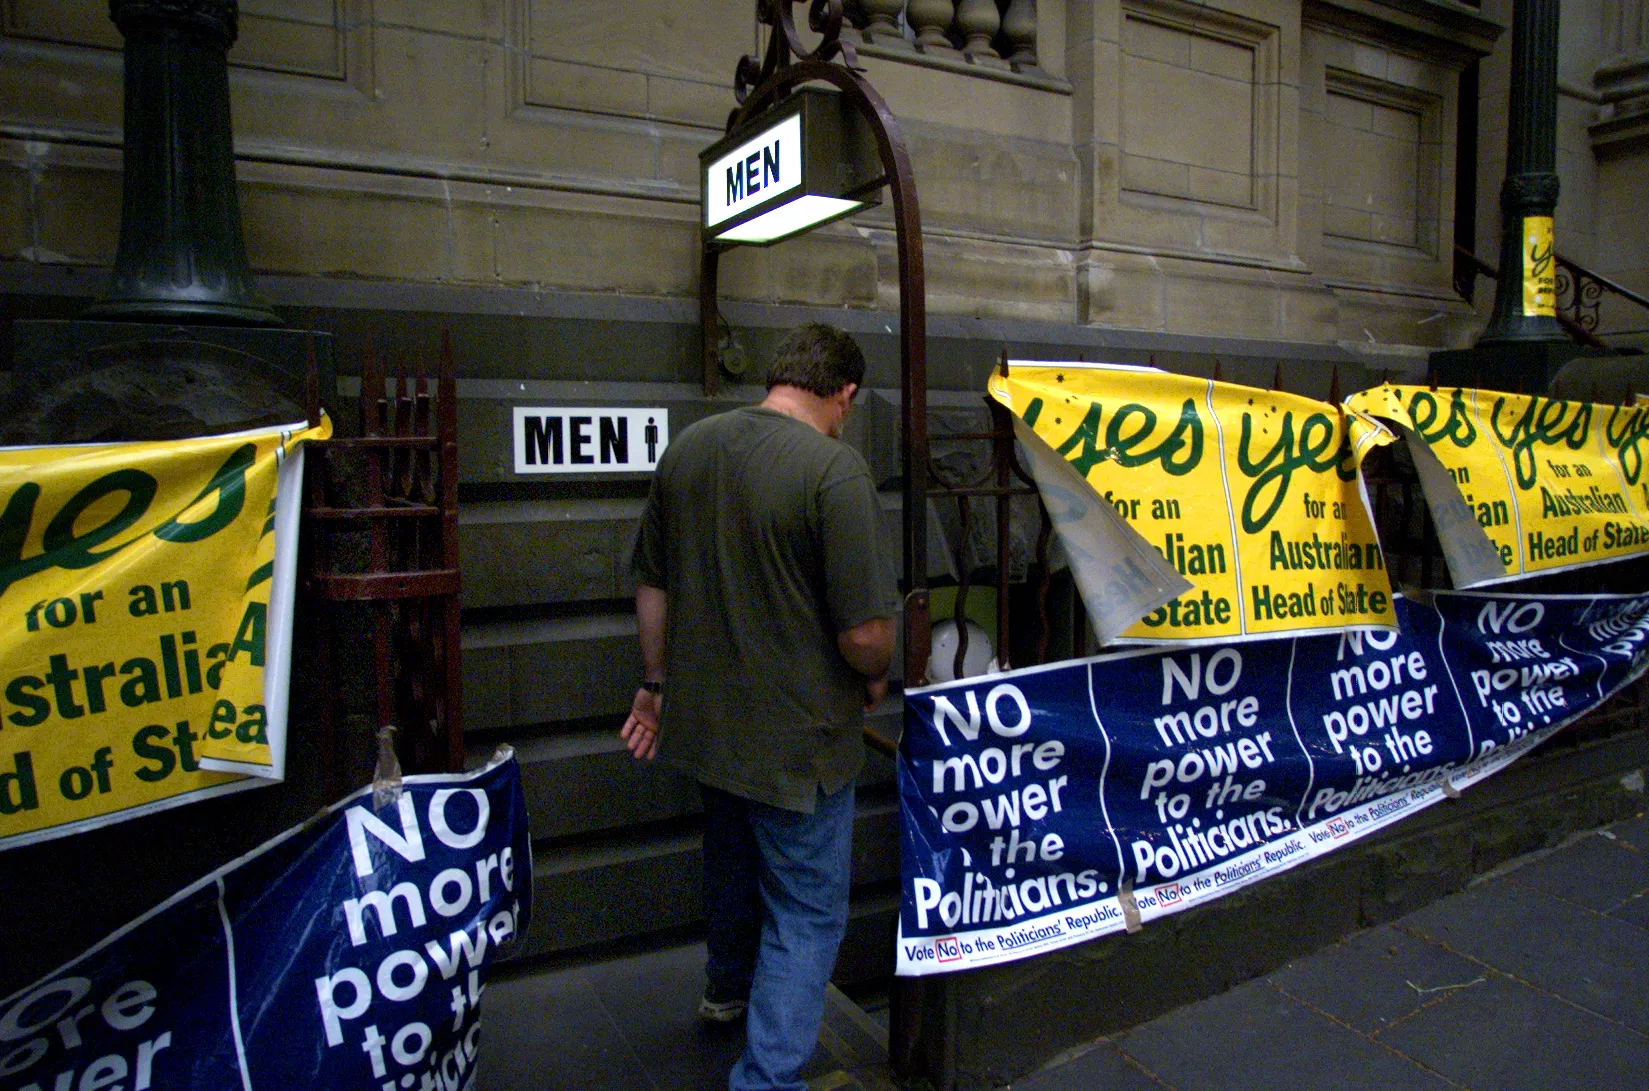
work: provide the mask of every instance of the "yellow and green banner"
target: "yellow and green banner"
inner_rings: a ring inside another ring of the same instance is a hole
[[[51,838],[279,779],[284,773],[285,712],[302,441],[331,434],[325,420],[318,428],[294,427],[178,441],[0,449],[0,723],[0,849]]]
[[[1522,314],[1528,317],[1540,316],[1555,317],[1557,292],[1553,216],[1524,216],[1522,238]]]
[[[1058,454],[1191,584],[1192,590],[1150,612],[1120,637],[1143,642],[1218,641],[1353,627],[1390,627],[1395,623],[1390,582],[1360,484],[1359,465],[1366,450],[1395,438],[1377,422],[1308,398],[1145,369],[1106,365],[1012,363],[1007,376],[993,375],[989,390]]]
[[[1649,437],[1649,407],[1604,405],[1551,398],[1465,389],[1383,386],[1356,394],[1345,403],[1352,413],[1385,418],[1412,429],[1447,470],[1504,565],[1503,579],[1558,571],[1649,552],[1649,482],[1644,466]]]

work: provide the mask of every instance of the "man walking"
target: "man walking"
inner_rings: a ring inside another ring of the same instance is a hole
[[[632,756],[648,760],[658,753],[689,768],[700,782],[705,803],[704,861],[708,983],[700,1014],[724,1022],[748,1013],[747,1048],[728,1079],[731,1091],[804,1091],[799,1074],[816,1044],[827,985],[847,919],[855,777],[863,761],[862,717],[885,696],[898,595],[877,535],[876,494],[863,458],[837,438],[865,371],[864,357],[850,335],[813,323],[791,333],[774,356],[764,402],[701,420],[673,439],[658,464],[633,558],[644,679],[621,734]]]

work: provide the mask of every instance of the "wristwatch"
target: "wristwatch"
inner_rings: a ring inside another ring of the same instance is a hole
[[[657,696],[662,694],[663,684],[662,680],[643,680],[640,686],[641,689],[653,695]]]

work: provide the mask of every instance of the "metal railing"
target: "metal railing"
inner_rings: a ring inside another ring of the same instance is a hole
[[[1578,343],[1620,354],[1637,354],[1640,350],[1618,348],[1603,340],[1597,333],[1603,299],[1611,295],[1642,308],[1649,318],[1649,299],[1602,275],[1588,269],[1561,254],[1557,254],[1557,322]],[[1498,280],[1499,270],[1457,244],[1454,250],[1468,265],[1457,278],[1456,289],[1469,299],[1471,282],[1479,275]]]

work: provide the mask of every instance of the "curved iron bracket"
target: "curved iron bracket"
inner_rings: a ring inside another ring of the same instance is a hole
[[[850,64],[854,58],[852,46],[837,39],[841,24],[841,0],[812,0],[809,24],[825,38],[816,48],[792,61],[792,54],[801,52],[789,9],[796,0],[763,0],[758,16],[773,26],[766,59],[757,70],[754,56],[739,61],[740,105],[729,118],[729,131],[804,84],[817,81],[835,86],[871,126],[892,197],[900,290],[901,450],[905,471],[903,486],[903,559],[907,588],[905,612],[905,685],[924,682],[929,650],[927,603],[927,510],[929,451],[926,402],[925,317],[925,278],[919,206],[907,148],[899,123],[885,101],[859,72],[829,59],[839,55]],[[700,303],[703,386],[710,397],[720,392],[717,316],[718,251],[705,244],[701,250]],[[742,84],[753,69],[761,78],[752,89]]]

